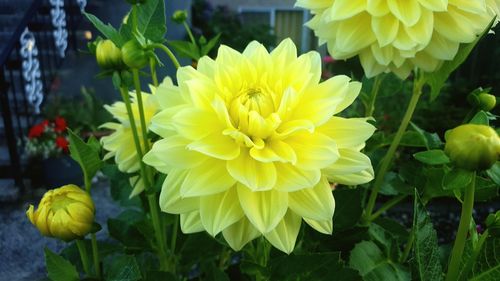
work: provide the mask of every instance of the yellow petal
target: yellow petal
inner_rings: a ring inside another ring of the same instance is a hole
[[[372,167],[371,167],[367,169],[356,173],[351,174],[337,175],[328,175],[328,180],[332,182],[351,186],[363,184],[371,181],[374,177],[374,172]]]
[[[433,35],[434,23],[434,17],[432,12],[424,9],[422,11],[421,18],[415,25],[411,26],[405,26],[406,32],[412,40],[422,45],[428,45]]]
[[[328,177],[332,177],[340,175],[352,174],[367,170],[371,168],[371,161],[369,157],[362,153],[358,151],[353,149],[346,148],[344,149],[339,149],[340,158],[334,163],[328,167],[322,170],[323,174]]]
[[[265,234],[264,235],[267,240],[275,247],[280,250],[288,254],[289,254],[293,251],[300,228],[301,224],[301,217],[293,212],[289,210],[279,224],[271,231]]]
[[[261,162],[273,162],[277,161],[294,163],[297,161],[297,157],[293,149],[285,142],[278,139],[274,139],[266,142],[265,146],[261,149],[254,147],[250,149],[250,154],[252,158]]]
[[[368,13],[360,13],[360,14],[351,18],[344,20],[339,23],[338,28],[336,33],[337,39],[335,46],[338,50],[351,53],[360,51],[371,44],[376,40],[375,35],[367,29],[371,23],[371,18]]]
[[[215,236],[224,229],[240,220],[244,215],[243,211],[238,200],[238,195],[235,187],[231,187],[228,191],[209,196],[200,197],[200,217],[205,230],[211,235]]]
[[[180,190],[181,197],[193,197],[210,195],[219,193],[227,190],[236,183],[236,180],[230,175],[226,169],[225,161],[221,161],[216,159],[208,159],[198,166],[189,170]]]
[[[358,96],[361,90],[362,84],[359,82],[350,82],[348,86],[348,89],[343,100],[338,104],[333,114],[336,114],[342,111],[346,108],[351,105]]]
[[[388,6],[392,13],[406,26],[411,26],[417,23],[421,15],[421,7],[418,0],[406,0],[402,1],[398,0],[387,0]]]
[[[343,20],[351,17],[358,14],[366,9],[366,0],[335,0],[331,9],[330,18],[331,20],[336,21]]]
[[[248,149],[242,149],[239,157],[233,160],[227,161],[227,170],[232,177],[241,183],[247,186],[254,191],[263,190],[268,190],[273,188],[276,182],[276,169],[273,163],[266,163],[255,160],[250,155]]]
[[[275,163],[278,174],[277,180],[276,184],[275,189],[279,191],[290,192],[296,191],[305,188],[310,188],[316,185],[319,181],[321,177],[321,171],[318,169],[312,170],[308,170],[300,169],[291,164],[285,163]]]
[[[288,197],[287,193],[273,190],[265,191],[253,191],[247,187],[242,185],[238,185],[237,189],[239,201],[244,212],[249,221],[262,233],[266,233],[272,230],[281,220],[287,211],[288,205]]]
[[[162,189],[160,194],[159,203],[161,210],[168,213],[179,214],[197,210],[199,206],[199,199],[195,197],[189,198],[185,198],[181,197],[181,187],[187,176],[188,172],[187,170],[179,170],[175,169],[170,172],[162,185]]]
[[[216,114],[206,111],[200,110],[196,108],[186,108],[176,113],[172,118],[173,126],[181,136],[191,140],[198,140],[203,138],[213,132],[221,131],[223,128]]]
[[[319,232],[325,234],[332,234],[333,230],[333,223],[331,219],[323,221],[314,220],[310,219],[304,218],[304,221],[310,226]]]
[[[316,132],[312,134],[306,133],[295,134],[285,140],[293,149],[297,156],[297,162],[296,166],[301,169],[311,170],[320,169],[327,166],[336,161],[339,155],[336,143],[333,139],[321,133]]]
[[[222,132],[215,132],[197,141],[190,143],[187,148],[218,159],[225,160],[231,160],[235,158],[239,155],[240,151],[240,146],[230,137],[222,134]]]
[[[163,166],[174,166],[180,169],[186,169],[195,167],[201,164],[207,157],[199,152],[190,150],[186,147],[191,143],[188,139],[178,135],[175,135],[155,142],[150,152],[147,153],[144,157],[144,162],[149,165],[162,167]]]
[[[253,226],[247,218],[242,218],[241,220],[235,223],[223,230],[223,236],[231,248],[236,251],[240,251],[247,243],[256,238],[260,235],[259,231]]]
[[[141,176],[134,176],[129,179],[129,181],[133,189],[129,196],[129,199],[134,197],[143,192],[145,188],[145,186],[144,181],[139,177]]]
[[[419,0],[419,3],[426,8],[434,12],[443,12],[447,10],[448,4],[448,0]]]
[[[381,17],[372,17],[372,25],[373,31],[377,39],[380,46],[382,47],[386,46],[394,41],[398,33],[400,27],[399,20],[391,14],[386,15]]]
[[[289,193],[289,208],[301,217],[322,221],[332,219],[335,207],[335,203],[330,185],[326,178],[322,178],[317,185],[312,188],[302,189],[298,191]]]
[[[387,0],[368,0],[367,5],[367,11],[372,15],[376,17],[380,17],[385,15],[389,13],[390,12],[389,8],[387,4]]]
[[[199,211],[193,211],[186,213],[180,214],[180,221],[181,231],[186,234],[194,233],[204,231],[204,228],[202,223],[201,220]]]
[[[357,147],[364,144],[366,140],[372,136],[376,128],[374,126],[367,122],[367,118],[348,118],[336,117],[334,116],[326,123],[322,126],[317,128],[316,131],[324,134],[328,136],[333,139],[336,143],[339,149],[344,148],[350,148]]]

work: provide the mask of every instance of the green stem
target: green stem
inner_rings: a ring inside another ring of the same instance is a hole
[[[380,74],[375,77],[375,79],[370,95],[370,100],[365,116],[368,117],[374,116],[373,115],[375,108],[375,104],[378,94],[380,87],[385,76],[384,74]]]
[[[84,240],[79,240],[79,238],[76,242],[78,249],[79,250],[82,263],[84,270],[87,275],[90,275],[90,267],[88,261],[89,259],[86,247],[85,248]]]
[[[179,220],[179,215],[177,215],[176,214],[175,219],[172,232],[171,244],[170,251],[171,249],[171,254],[174,255],[175,253],[177,237],[178,232]]]
[[[460,265],[463,253],[472,216],[474,201],[475,183],[476,177],[476,173],[474,172],[470,186],[466,188],[463,202],[462,207],[461,216],[458,229],[453,248],[451,254],[451,259],[449,263],[448,270],[445,281],[450,281],[457,280],[460,268]]]
[[[369,219],[372,215],[373,209],[375,205],[377,197],[383,183],[385,176],[389,169],[393,159],[396,151],[403,136],[410,122],[419,100],[422,94],[422,88],[424,84],[423,79],[416,79],[414,82],[413,91],[411,99],[405,114],[396,134],[391,144],[387,153],[383,159],[378,170],[373,187],[372,191],[370,195],[368,203],[365,210],[365,220],[369,222]]]
[[[468,260],[462,271],[462,276],[468,276],[469,273],[481,250],[486,240],[489,235],[489,233],[488,228],[480,237],[476,246],[473,250],[472,254]]]
[[[196,42],[194,37],[189,26],[186,22],[185,20],[183,23],[183,25],[186,30],[186,32],[187,32],[190,39],[193,44],[196,45]]]
[[[409,235],[408,241],[404,248],[403,253],[400,259],[400,263],[404,263],[407,259],[412,248],[415,237],[415,232],[413,228],[412,229]]]
[[[93,256],[94,266],[96,274],[96,275],[99,279],[101,277],[100,260],[99,256],[98,247],[97,241],[95,233],[92,233],[91,236],[91,240]]]
[[[163,238],[161,225],[159,216],[158,201],[156,194],[153,192],[147,195],[147,196],[151,214],[152,221],[155,232],[155,236],[157,243],[159,255],[160,265],[160,269],[164,270],[168,268],[168,260],[166,256],[165,244]]]
[[[172,62],[176,68],[176,69],[180,67],[180,64],[177,59],[173,53],[168,47],[164,45],[159,43],[156,43],[151,45],[154,48],[158,48],[165,52],[169,57]]]
[[[135,87],[137,100],[138,104],[139,114],[141,129],[142,136],[144,144],[144,152],[150,151],[149,150],[149,142],[147,134],[147,127],[146,125],[144,109],[142,96],[140,80],[139,75],[139,71],[136,69],[132,69],[134,85]],[[140,157],[142,163],[142,156],[141,158]]]
[[[387,202],[370,217],[370,221],[372,221],[376,219],[384,212],[396,205],[407,197],[408,196],[404,194],[393,198]]]
[[[153,85],[156,87],[158,87],[159,84],[158,81],[156,69],[156,61],[154,57],[150,58],[150,69]]]
[[[137,5],[132,5],[132,30],[136,30],[138,26],[138,20],[137,9]]]

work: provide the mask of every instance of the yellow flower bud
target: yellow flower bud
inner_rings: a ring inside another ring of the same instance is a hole
[[[67,241],[72,240],[76,238],[83,237],[90,232],[93,224],[95,211],[94,204],[90,195],[77,186],[70,184],[46,192],[40,202],[36,212],[33,205],[30,205],[26,213],[31,223],[37,227],[42,235],[57,238]]]
[[[97,43],[96,50],[96,58],[98,65],[104,69],[114,69],[123,67],[122,54],[120,49],[110,40],[102,40]]]
[[[480,109],[486,111],[491,111],[496,105],[496,98],[495,96],[488,93],[482,93],[478,95],[479,105]]]
[[[500,152],[500,139],[496,131],[490,127],[485,125],[467,124],[457,127],[447,132],[445,136],[446,141],[445,152],[457,167],[473,171],[489,169],[499,158]]]

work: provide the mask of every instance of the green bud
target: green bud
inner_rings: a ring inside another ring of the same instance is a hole
[[[500,236],[500,211],[498,211],[494,214],[489,214],[486,220],[486,224],[487,228],[493,236]]]
[[[485,170],[490,168],[499,159],[500,151],[500,139],[496,131],[490,127],[485,125],[466,124],[457,127],[447,132],[445,136],[446,141],[445,152],[455,166],[471,171]]]
[[[128,67],[135,69],[140,69],[146,66],[149,62],[149,56],[148,51],[144,48],[135,40],[131,40],[124,44],[121,50],[123,56],[123,60]]]
[[[126,2],[132,5],[134,5],[143,4],[147,2],[147,0],[126,0]]]
[[[482,93],[478,95],[479,103],[479,108],[484,111],[489,111],[493,109],[496,105],[496,98],[495,96],[488,93]]]
[[[96,58],[97,62],[101,68],[106,69],[115,69],[123,67],[122,54],[119,48],[110,40],[102,40],[97,43],[95,52],[96,54]]]
[[[186,10],[178,10],[174,12],[172,16],[172,21],[177,22],[175,23],[181,24],[187,20],[188,14]]]

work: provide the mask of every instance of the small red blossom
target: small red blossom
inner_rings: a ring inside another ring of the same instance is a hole
[[[31,139],[39,137],[44,133],[46,125],[44,122],[35,125],[29,130],[28,137],[29,138]]]
[[[65,119],[59,116],[55,118],[54,123],[55,124],[54,131],[60,133],[60,132],[64,132],[67,128],[67,124]]]
[[[335,61],[335,59],[333,57],[329,56],[325,56],[324,58],[323,56],[323,63],[327,64],[332,63],[336,62]]]
[[[55,143],[57,147],[61,148],[64,152],[68,152],[68,147],[69,143],[67,139],[66,138],[62,136],[58,136],[55,140]]]

